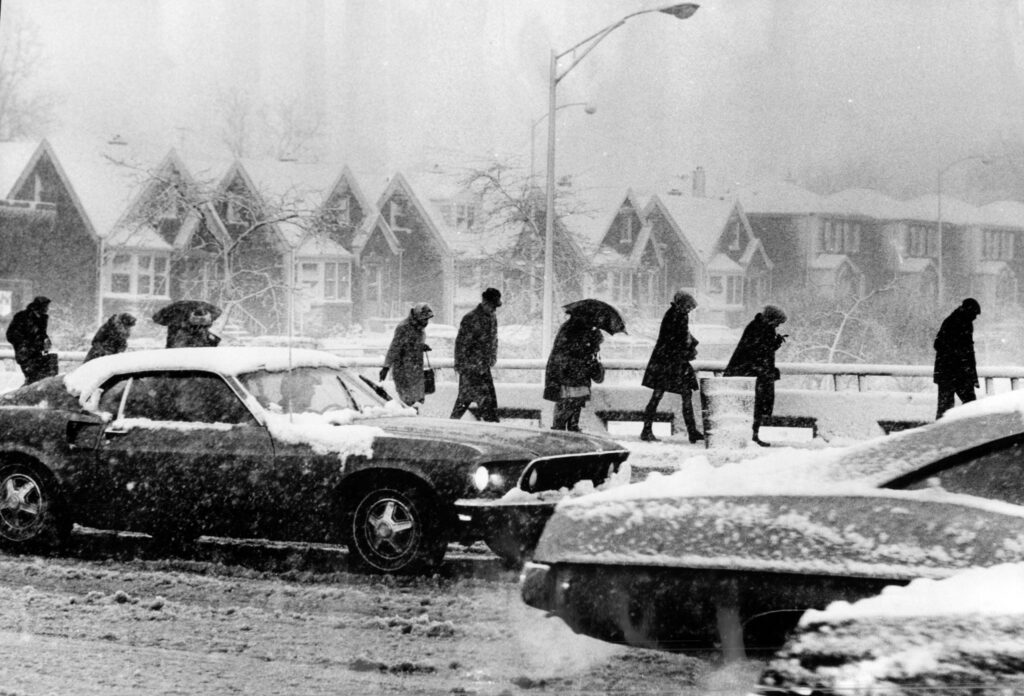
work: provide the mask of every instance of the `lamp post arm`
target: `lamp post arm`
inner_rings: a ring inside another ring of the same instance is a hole
[[[575,56],[572,62],[560,73],[555,75],[554,80],[556,84],[560,81],[577,65],[605,38],[613,31],[624,24],[628,18],[649,11],[644,11],[631,14],[621,19],[617,22],[594,34],[561,53],[556,56],[556,62],[563,57],[572,52],[584,44],[590,42],[586,48],[579,56]]]

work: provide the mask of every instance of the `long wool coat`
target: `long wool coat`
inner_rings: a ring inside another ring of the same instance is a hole
[[[973,338],[973,320],[962,307],[957,307],[942,323],[933,344],[936,353],[933,376],[934,383],[953,386],[962,385],[967,386],[976,385],[978,380]]]
[[[543,399],[557,402],[561,397],[561,386],[589,387],[600,366],[598,353],[603,338],[599,330],[571,318],[560,327],[555,339],[546,366]]]
[[[130,333],[130,324],[126,323],[125,316],[131,315],[115,314],[110,317],[97,331],[92,340],[91,346],[83,362],[91,360],[98,357],[120,353],[125,351],[127,347],[127,340]]]
[[[454,368],[458,373],[487,373],[496,361],[498,345],[497,322],[493,312],[488,312],[481,304],[463,316],[455,342],[454,353]]]
[[[46,350],[46,344],[49,339],[48,334],[48,315],[36,313],[30,307],[15,313],[8,327],[6,333],[6,339],[14,348],[16,361],[20,365],[37,360]]]
[[[410,315],[396,326],[393,337],[385,358],[384,366],[390,369],[400,399],[407,405],[421,402],[425,398],[424,383],[424,344],[425,326]]]
[[[683,311],[674,303],[666,312],[661,323],[658,339],[653,350],[643,377],[642,385],[650,389],[682,394],[698,389],[696,376],[690,362],[696,355],[696,340],[690,335],[688,327],[688,312]]]
[[[752,376],[764,381],[774,382],[780,378],[776,368],[775,353],[785,340],[776,331],[775,327],[766,320],[759,312],[752,321],[746,326],[725,370],[724,376]]]

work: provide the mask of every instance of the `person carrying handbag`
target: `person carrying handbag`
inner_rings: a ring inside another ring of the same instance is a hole
[[[429,321],[434,315],[430,306],[425,303],[418,303],[411,308],[408,316],[396,326],[383,366],[379,374],[379,379],[382,383],[391,371],[399,399],[407,406],[415,406],[423,403],[426,393],[424,356],[431,349],[425,342],[425,329]]]

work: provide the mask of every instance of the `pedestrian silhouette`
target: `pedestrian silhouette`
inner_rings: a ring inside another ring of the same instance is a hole
[[[450,417],[459,420],[474,402],[477,406],[477,415],[483,421],[498,422],[496,394],[491,369],[496,362],[498,343],[496,309],[502,305],[500,290],[488,287],[482,294],[482,301],[462,318],[455,343],[454,367],[459,376],[458,393]]]
[[[955,397],[959,397],[963,404],[976,399],[975,387],[979,387],[973,338],[973,322],[981,313],[980,305],[974,298],[967,298],[943,321],[933,343],[936,352],[933,376],[933,381],[938,385],[937,412],[936,419],[940,418],[948,409],[953,407]]]
[[[382,383],[391,370],[399,398],[406,406],[414,406],[422,403],[425,399],[424,364],[424,353],[432,349],[425,343],[425,328],[434,315],[430,306],[425,303],[417,303],[411,308],[408,316],[396,326],[379,378]]]
[[[696,358],[696,348],[698,341],[689,333],[689,313],[697,307],[697,302],[690,294],[680,290],[675,295],[661,322],[659,334],[642,380],[642,385],[654,391],[645,409],[643,427],[640,437],[646,441],[657,441],[652,429],[657,407],[665,392],[680,394],[685,426],[691,443],[703,440],[704,436],[697,430],[692,401],[692,392],[699,389],[697,379],[690,361]]]
[[[43,296],[36,296],[25,308],[14,315],[6,331],[6,338],[15,350],[15,360],[23,372],[26,385],[57,374],[57,355],[49,352],[52,346],[48,331],[48,311],[51,300]]]
[[[132,327],[137,323],[134,316],[128,313],[119,313],[111,316],[97,331],[92,340],[91,346],[83,362],[86,362],[98,357],[125,352]]]
[[[724,372],[724,376],[747,376],[756,378],[753,423],[753,441],[760,446],[771,446],[759,438],[759,430],[764,418],[771,416],[774,408],[775,390],[774,384],[781,376],[775,365],[775,353],[788,336],[779,334],[776,330],[787,318],[783,310],[773,305],[766,305],[745,328]]]
[[[558,330],[546,366],[543,399],[555,402],[552,426],[554,430],[580,431],[579,421],[582,408],[591,395],[590,383],[603,381],[604,369],[599,358],[599,351],[603,338],[601,331],[593,326],[582,315],[570,314],[569,318]]]

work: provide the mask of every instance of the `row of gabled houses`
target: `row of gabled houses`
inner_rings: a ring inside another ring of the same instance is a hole
[[[504,291],[504,322],[523,323],[539,319],[544,259],[544,205],[529,203],[524,215],[507,217],[496,227],[483,194],[437,172],[397,171],[385,179],[360,180],[349,166],[261,160],[204,161],[170,152],[147,163],[116,141],[94,149],[46,142],[0,144],[0,322],[37,293],[53,298],[52,313],[93,327],[113,312],[128,311],[144,317],[173,299],[205,299],[223,306],[228,323],[254,334],[339,334],[356,325],[380,330],[394,325],[414,302],[429,302],[439,322],[452,323],[479,300],[480,290],[491,285]],[[940,235],[938,201],[933,197],[900,202],[873,191],[851,190],[821,197],[785,181],[746,187],[725,196],[706,196],[703,171],[697,168],[691,191],[575,190],[583,204],[554,221],[555,299],[560,304],[586,295],[606,299],[631,316],[660,318],[675,290],[685,289],[698,296],[698,321],[740,325],[759,305],[800,288],[827,296],[855,296],[897,284],[929,300],[972,294],[986,306],[1019,304],[1024,204],[1006,201],[978,207],[944,197]]]

